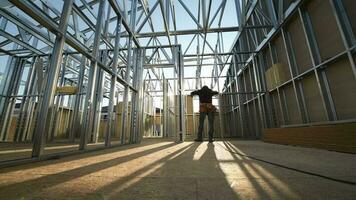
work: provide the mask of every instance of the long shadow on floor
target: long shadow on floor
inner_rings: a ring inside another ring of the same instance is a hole
[[[104,186],[87,196],[85,198],[91,198],[94,196],[100,196],[105,199],[194,199],[239,199],[239,197],[232,189],[226,179],[224,173],[220,168],[215,152],[215,147],[213,144],[201,143],[194,143],[193,145],[184,148],[177,152],[171,153],[148,165],[136,171],[128,176],[122,177]],[[200,154],[199,159],[195,158],[195,154]]]
[[[260,194],[261,194],[260,199],[355,199],[356,195],[355,186],[329,180],[288,169],[269,163],[263,162],[242,156],[241,155],[249,155],[269,162],[269,158],[274,158],[277,162],[282,164],[287,161],[294,158],[295,154],[291,150],[287,155],[283,149],[275,150],[276,145],[264,145],[253,143],[233,143],[228,141],[224,143],[224,149],[232,155],[237,160],[242,160],[245,167],[243,169],[245,174],[249,173],[252,174],[256,181],[253,187],[256,188],[260,188],[267,192],[255,191]],[[296,164],[301,169],[310,165],[309,160],[308,159],[304,160],[303,156],[299,156],[295,163],[286,164],[293,168]],[[315,157],[316,161],[316,169],[323,170],[323,165],[317,165],[319,157]],[[300,151],[301,149],[293,146],[294,150]],[[309,151],[301,151],[306,153]],[[257,184],[261,186],[256,187]]]
[[[47,188],[61,184],[102,170],[128,162],[135,159],[148,155],[161,150],[167,149],[176,145],[174,142],[170,143],[146,150],[135,153],[129,155],[116,157],[111,159],[100,162],[96,162],[92,164],[77,167],[73,169],[68,170],[53,174],[35,174],[40,176],[23,182],[22,182],[5,185],[0,188],[0,199],[17,199],[20,197],[24,197],[28,195],[30,189],[32,194],[36,194],[36,192],[39,192],[46,188]]]
[[[170,154],[150,164],[143,167],[124,177],[120,177],[85,197],[90,198],[97,196],[107,199],[213,199],[276,199],[300,199],[297,193],[278,177],[280,173],[275,173],[275,169],[271,170],[270,166],[267,168],[261,163],[230,153],[238,149],[229,143],[223,142],[227,151],[226,153],[234,159],[230,160],[221,159],[217,158],[216,151],[224,151],[224,149],[218,147],[218,145],[204,143],[200,144],[195,143],[190,147],[184,150]],[[197,159],[195,155],[199,151],[205,151]],[[238,176],[234,173],[239,170]],[[205,150],[202,146],[206,146]]]
[[[272,173],[271,169],[274,167],[270,166],[267,170],[266,165],[256,161],[252,160],[234,153],[233,152],[243,153],[235,146],[229,142],[224,141],[223,143],[226,149],[229,153],[235,160],[239,167],[246,176],[258,198],[263,199],[296,199],[301,198],[292,189],[288,187],[288,184],[284,182],[280,179],[276,173]],[[281,169],[275,167],[273,171],[279,170]]]
[[[30,169],[39,167],[43,167],[49,165],[55,165],[66,162],[70,162],[78,159],[82,159],[109,154],[114,153],[118,151],[133,149],[135,148],[148,146],[153,144],[158,141],[157,140],[153,140],[149,141],[146,140],[144,143],[136,144],[121,145],[115,146],[111,148],[105,149],[100,149],[96,151],[87,152],[83,153],[80,153],[76,155],[64,156],[59,159],[53,159],[37,162],[22,165],[11,167],[0,169],[0,174],[8,173],[11,172],[16,171],[20,171],[23,169]],[[172,145],[175,142],[171,142]],[[170,141],[165,141],[168,142]],[[75,150],[78,151],[80,150]]]
[[[118,152],[116,154],[90,157],[91,161],[97,159],[97,161],[88,163],[73,161],[69,169],[56,172],[51,165],[43,168],[49,170],[46,174],[37,174],[33,177],[28,176],[24,179],[7,176],[7,180],[26,181],[6,183],[6,174],[0,174],[0,186],[0,199],[124,199],[211,199],[215,200],[226,199],[300,199],[312,196],[315,200],[321,197],[332,197],[329,199],[340,199],[345,194],[351,197],[356,193],[353,187],[326,181],[305,176],[247,158],[233,152],[240,152],[239,147],[228,142],[219,142],[212,144],[187,142],[178,144],[172,143],[158,143],[154,145],[122,153]],[[58,163],[58,167],[65,167],[65,163]]]

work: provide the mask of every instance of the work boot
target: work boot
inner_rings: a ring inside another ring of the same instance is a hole
[[[197,142],[203,142],[203,140],[198,138],[193,141]]]

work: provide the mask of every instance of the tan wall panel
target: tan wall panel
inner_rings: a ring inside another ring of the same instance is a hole
[[[188,115],[186,118],[186,131],[187,135],[194,135],[195,133],[194,128],[193,117],[192,115]]]
[[[275,88],[276,84],[274,76],[274,69],[275,68],[271,67],[270,68],[266,70],[265,75],[267,87],[268,90],[273,90],[271,89]]]
[[[349,18],[352,28],[354,35],[356,32],[356,14],[355,10],[356,6],[356,1],[354,0],[342,0],[343,3],[349,17]]]
[[[105,131],[106,133],[108,123],[107,120],[101,120],[99,126],[99,134],[98,139],[99,137],[99,141],[103,140],[105,136]]]
[[[255,137],[257,134],[257,127],[255,126],[258,126],[258,121],[255,120],[258,120],[256,115],[256,111],[254,105],[253,101],[252,103],[251,101],[248,105],[249,113],[249,123],[250,131],[249,136],[251,137]]]
[[[341,52],[346,49],[343,45],[342,41],[333,12],[329,1],[325,0],[314,0],[307,4],[307,9],[310,14],[316,38],[319,48],[322,60],[325,60],[336,55],[336,54]]]
[[[271,92],[271,97],[273,100],[273,104],[275,117],[273,118],[275,118],[275,122],[278,127],[283,123],[282,115],[280,107],[280,102],[278,97],[278,93],[277,92],[273,92],[272,94]],[[271,115],[270,117],[272,117]]]
[[[343,58],[343,59],[339,61],[328,66],[326,70],[332,95],[336,109],[339,119],[356,119],[356,80],[353,75],[350,63],[347,58]]]
[[[236,120],[234,123],[236,128],[236,130],[234,130],[232,125],[231,125],[231,121],[228,122],[229,126],[231,126],[231,129],[230,128],[228,133],[227,131],[226,134],[230,134],[232,136],[240,136],[242,131],[242,124],[239,122],[241,122],[239,111],[240,113],[240,108],[238,108],[238,109],[234,111]]]
[[[298,14],[295,14],[295,15],[291,20],[290,24],[287,26],[287,30],[290,36],[292,45],[292,49],[294,53],[297,65],[300,73],[301,73],[312,67],[312,62],[310,56],[309,50],[307,45],[307,41],[303,30],[301,21]]]
[[[57,123],[60,123],[58,124],[57,125],[58,129],[57,130],[57,135],[55,135],[55,138],[64,138],[68,136],[69,127],[68,120],[70,120],[70,116],[69,115],[71,114],[68,109],[64,108],[60,108],[60,112],[58,112],[58,119]],[[62,115],[61,113],[62,111]]]
[[[303,146],[317,148],[339,151],[345,152],[356,153],[356,123],[350,123],[346,124],[342,124],[323,126],[300,127],[294,128],[285,128],[263,129],[263,141],[282,144],[286,144]]]
[[[214,137],[219,138],[222,136],[227,136],[227,134],[225,133],[221,133],[220,129],[221,123],[220,125],[219,114],[217,113],[215,113],[214,118]]]
[[[275,47],[277,54],[277,61],[284,69],[283,68],[284,75],[282,81],[284,82],[291,78],[289,69],[288,60],[285,47],[283,40],[283,38],[281,34],[280,34],[274,39],[273,43]]]
[[[6,141],[12,141],[10,142],[14,141],[14,138],[16,130],[18,118],[19,117],[11,116],[9,127],[7,135],[7,137]]]
[[[298,106],[295,94],[294,89],[292,84],[288,84],[284,89],[286,96],[287,101],[286,103],[288,111],[289,117],[289,124],[298,124],[302,123],[302,122],[299,110],[298,111]]]
[[[119,102],[118,106],[118,111],[116,117],[118,119],[116,125],[116,129],[115,136],[121,139],[121,131],[122,127],[121,116],[123,115],[121,115],[123,104],[123,102]],[[131,102],[128,102],[128,115],[127,115],[125,127],[127,135],[126,133],[125,138],[127,142],[129,138],[130,127],[131,123],[131,114],[130,116],[131,110]]]
[[[277,63],[273,65],[274,70],[274,74],[276,86],[278,86],[282,84],[290,79],[290,73],[288,67],[289,66],[282,63]]]
[[[193,97],[191,96],[186,96],[186,104],[187,112],[188,114],[192,114],[193,112]]]
[[[272,63],[270,54],[270,50],[267,46],[265,49],[264,47],[263,54],[265,59],[264,59],[266,63],[267,68],[271,67],[272,65]]]
[[[305,97],[307,108],[310,118],[311,122],[327,121],[327,116],[325,110],[323,106],[321,95],[318,88],[316,78],[314,74],[309,76],[304,77],[302,81]]]
[[[253,90],[251,84],[251,79],[250,75],[251,71],[250,69],[251,65],[249,65],[249,66],[246,70],[243,76],[244,76],[245,79],[246,89],[247,92],[251,92]],[[247,99],[251,99],[252,97],[252,95],[250,94],[248,94],[246,95]]]

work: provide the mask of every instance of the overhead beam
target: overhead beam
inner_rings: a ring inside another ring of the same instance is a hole
[[[186,57],[194,57],[199,56],[203,57],[210,56],[216,56],[229,55],[244,54],[252,54],[257,52],[251,51],[252,52],[247,51],[245,52],[233,52],[217,53],[212,53],[196,54],[187,54],[183,56]]]
[[[190,29],[184,30],[170,31],[168,32],[170,36],[181,35],[199,34],[208,33],[230,32],[235,32],[240,30],[240,27],[238,26],[234,26],[230,27],[212,28],[207,29],[206,31],[203,29]],[[135,34],[136,39],[137,38],[156,37],[167,36],[167,32],[165,31],[161,31],[163,32],[155,32],[139,33]],[[260,26],[247,26],[243,28],[250,29],[254,29],[269,28],[274,27],[271,25],[264,25]],[[124,34],[126,35],[122,35],[122,37],[127,37],[130,35]]]
[[[124,26],[126,30],[132,38],[134,42],[137,47],[140,47],[140,44],[137,38],[136,37],[136,36],[131,29],[130,25],[126,20],[116,1],[117,0],[108,0],[113,9],[118,16],[119,17],[121,17],[123,26]]]

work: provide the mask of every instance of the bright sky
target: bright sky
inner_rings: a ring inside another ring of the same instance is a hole
[[[209,22],[211,25],[210,28],[219,28],[219,22],[220,16],[222,16],[220,27],[227,27],[238,26],[235,3],[235,0],[227,0],[224,12],[222,15],[220,10],[212,23],[211,20],[221,4],[222,0],[212,0]],[[189,14],[184,8],[178,0],[172,0],[175,9],[177,30],[188,30],[197,29],[197,25]],[[194,34],[189,35],[184,35],[178,36],[178,43],[182,45],[182,50],[188,54],[197,54],[198,39],[199,37],[199,45],[200,53],[202,53],[203,47],[203,37],[198,36],[192,41]],[[156,32],[164,32],[164,22],[159,5],[154,11],[151,17],[155,33]],[[200,18],[198,13],[199,7],[199,0],[182,0],[182,1],[193,15],[200,23],[202,26],[203,22],[202,11],[200,14]],[[222,34],[222,43],[221,52],[229,52],[237,34],[237,32],[227,32]],[[206,37],[210,46],[214,49],[217,43],[218,35],[217,33],[208,33]],[[202,66],[201,77],[208,77],[212,76],[213,65],[209,66]],[[196,67],[185,67],[185,77],[196,77]],[[186,80],[185,88],[195,88],[195,80]],[[143,27],[140,33],[152,32],[148,22]],[[174,77],[171,70],[163,70],[166,78]],[[158,37],[162,44],[169,44],[168,41],[167,36]],[[147,3],[151,9],[158,0],[147,0]],[[202,79],[202,85],[211,85],[211,79]],[[204,53],[213,53],[211,49],[208,45],[205,44]],[[214,64],[214,59],[203,60],[203,64]],[[140,38],[141,44],[147,44],[149,38]],[[174,31],[173,21],[170,15],[170,31]],[[185,61],[184,65],[196,64],[196,61],[191,62]],[[145,17],[139,18],[139,14],[138,12],[139,26]],[[225,79],[220,79],[220,91]],[[224,76],[228,67],[227,65],[222,74]],[[172,43],[174,42],[175,37],[170,36]],[[208,10],[208,2],[205,9]],[[218,90],[217,86],[213,89]],[[187,49],[190,43],[191,43],[189,49]],[[225,58],[221,59],[225,62]]]
[[[211,24],[210,28],[218,28],[220,24],[218,24],[220,16],[222,16],[221,27],[225,27],[238,26],[236,13],[235,0],[227,0],[225,9],[222,15],[220,10],[215,19]],[[175,9],[177,30],[188,30],[197,29],[197,25],[178,0],[172,0]],[[200,53],[202,53],[203,45],[203,37],[196,36],[192,42],[193,35],[186,35],[178,36],[178,44],[182,44],[182,50],[188,54],[197,54],[198,37],[199,39]],[[158,5],[151,17],[155,32],[162,32],[165,30],[160,5]],[[198,14],[199,0],[181,0],[189,9],[193,16],[198,19],[200,24],[203,25],[202,13]],[[236,36],[238,32],[228,32],[222,34],[223,41],[222,46],[222,52],[229,52]],[[53,18],[59,15],[63,5],[63,1],[55,0],[47,0],[46,3],[50,8],[48,15]],[[222,0],[211,0],[212,2],[209,21],[210,22],[221,4]],[[214,50],[217,43],[218,35],[217,33],[209,33],[206,37],[209,44]],[[90,13],[87,9],[83,10],[84,14],[95,23],[94,15],[97,15],[98,7],[98,3],[97,5],[92,6],[92,10]],[[212,76],[213,66],[202,66],[201,77],[208,77]],[[17,27],[9,21],[5,31],[13,35],[19,34]],[[196,67],[185,67],[185,77],[196,77]],[[16,8],[11,8],[16,12],[21,14],[29,23],[38,24],[36,21],[26,16],[23,12]],[[117,0],[122,10],[124,7],[124,2],[127,2],[126,8],[129,10],[131,6],[131,1]],[[185,84],[185,88],[195,88],[195,80],[186,80]],[[141,25],[141,24],[146,15],[143,15],[140,19],[141,11],[137,12],[137,27]],[[139,33],[152,32],[147,22]],[[166,36],[158,38],[162,45],[166,45],[169,44]],[[171,69],[162,70],[167,78],[173,77]],[[157,0],[145,0],[151,10]],[[79,29],[82,30],[88,27],[80,18],[79,21]],[[142,47],[146,45],[149,38],[139,38]],[[5,66],[7,60],[5,56],[1,56],[0,60],[1,66]],[[211,79],[202,79],[202,84],[210,86],[211,82]],[[214,64],[214,59],[203,60],[203,64]],[[172,16],[170,16],[170,31],[174,31]],[[114,23],[110,23],[109,32],[114,32],[115,27]],[[209,47],[205,45],[204,53],[213,53]],[[39,42],[37,48],[39,49],[45,47],[44,42]],[[83,5],[81,0],[74,0],[75,4],[79,6]],[[221,91],[224,81],[223,77],[219,81]],[[191,62],[185,61],[184,65],[196,64],[196,61]],[[13,44],[1,48],[8,49],[13,49]],[[121,45],[126,44],[126,39],[121,39]],[[225,75],[228,66],[226,66],[222,74]],[[173,44],[175,40],[174,36],[170,36]],[[33,3],[40,5],[40,1],[37,0]],[[208,0],[206,0],[206,10],[208,10]],[[0,42],[5,40],[5,37],[0,37]],[[4,67],[0,67],[0,73],[4,71]],[[73,25],[73,20],[71,17],[69,23]],[[111,11],[111,18],[116,14]],[[70,28],[69,28],[70,32],[74,31]],[[189,43],[191,43],[190,47],[188,50]],[[217,86],[213,89],[218,90]],[[86,36],[89,37],[91,33]],[[225,62],[224,58],[221,59]]]
[[[177,30],[188,30],[197,28],[196,24],[183,7],[177,0],[171,1],[174,3],[176,14],[176,20]],[[227,0],[226,6],[222,17],[221,26],[222,27],[238,26],[234,0]],[[154,28],[156,32],[160,32],[164,31],[164,26],[161,12],[158,6],[152,15],[153,22]],[[229,51],[232,44],[236,35],[233,31],[228,33],[223,33],[224,44],[224,51],[227,52]],[[198,0],[182,0],[183,2],[189,9],[196,19],[198,19]],[[194,35],[185,35],[183,36],[178,36],[178,42],[182,45],[184,52],[189,44],[193,36]],[[210,21],[220,5],[221,0],[212,0],[211,12]],[[207,35],[207,39],[214,48],[215,46],[217,38],[217,33],[211,33]],[[192,44],[190,49],[187,52],[187,54],[192,54],[196,53],[197,40],[195,40]],[[220,11],[218,15],[215,19],[210,28],[218,28],[218,23],[220,15]],[[148,25],[148,23],[146,23],[141,32],[152,32]],[[157,0],[147,0],[150,7],[154,5]],[[174,27],[171,19],[170,22],[170,30],[174,32]],[[206,47],[205,52],[207,53],[211,53],[210,49]],[[200,18],[200,24],[203,24],[202,16]],[[202,42],[199,43],[202,49]],[[202,38],[199,39],[202,40]]]

